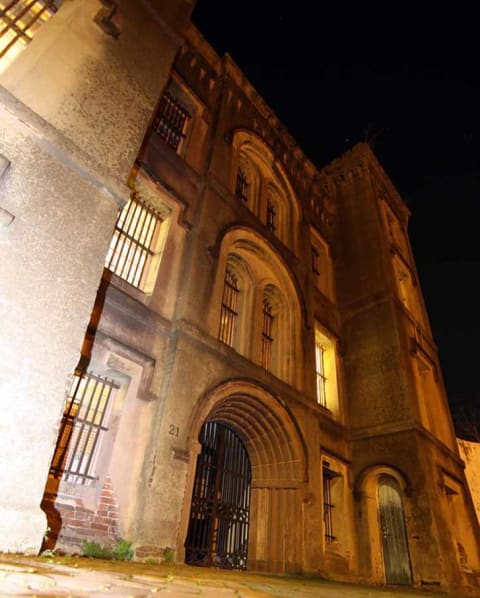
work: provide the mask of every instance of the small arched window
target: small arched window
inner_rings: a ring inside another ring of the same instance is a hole
[[[226,267],[220,318],[219,336],[219,340],[230,346],[233,346],[236,325],[236,321],[238,314],[237,307],[240,290],[238,284],[237,277],[230,266]]]

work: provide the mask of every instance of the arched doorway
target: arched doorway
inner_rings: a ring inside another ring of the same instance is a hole
[[[380,475],[378,489],[378,505],[386,584],[403,584],[410,585],[412,581],[411,571],[401,493],[400,487],[396,479],[388,475]]]
[[[198,439],[202,447],[197,459],[189,523],[185,547],[185,562],[192,565],[209,566],[231,569],[246,569],[248,553],[248,532],[251,482],[251,469],[249,456],[242,440],[232,427],[219,421],[209,421],[203,425]]]
[[[245,380],[231,380],[210,391],[191,414],[191,451],[196,457],[190,461],[190,470],[188,475],[186,499],[179,529],[178,553],[183,555],[186,562],[192,563],[192,552],[187,545],[191,547],[193,500],[198,493],[195,488],[201,478],[197,473],[199,463],[198,456],[204,451],[203,434],[210,422],[223,425],[239,437],[247,454],[251,469],[251,479],[248,520],[248,562],[240,564],[250,570],[284,572],[298,572],[302,570],[304,531],[303,523],[304,491],[307,478],[307,459],[305,446],[297,424],[286,405],[253,382]],[[210,558],[212,566],[218,565]]]

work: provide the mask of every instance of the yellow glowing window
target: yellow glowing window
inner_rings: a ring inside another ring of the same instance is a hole
[[[155,253],[154,249],[158,243],[161,224],[163,220],[157,212],[134,192],[128,202],[119,215],[107,255],[105,266],[112,272],[135,287],[143,289],[146,276]]]
[[[315,356],[316,378],[316,387],[317,403],[328,409],[335,416],[339,416],[339,405],[337,379],[336,351],[334,342],[327,336],[322,331],[319,327],[316,327],[315,334]]]
[[[318,403],[325,407],[327,406],[325,387],[326,387],[326,381],[324,359],[325,348],[322,345],[317,343],[315,348],[316,364],[316,377],[317,399]]]
[[[52,16],[56,11],[56,2],[53,0],[0,0],[0,73],[4,71],[8,66],[28,43],[32,40],[33,36],[40,26]]]
[[[220,318],[219,340],[230,346],[233,346],[235,327],[235,322],[238,315],[237,308],[238,295],[240,291],[238,286],[237,277],[228,267],[225,274],[224,286]]]
[[[113,382],[89,372],[75,373],[66,401],[65,408],[50,473],[55,477],[60,477],[66,481],[85,484],[96,479],[94,468],[102,435],[107,429],[106,424],[114,393],[118,387]]]

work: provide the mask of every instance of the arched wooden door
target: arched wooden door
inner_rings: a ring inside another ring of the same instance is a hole
[[[230,569],[245,569],[247,564],[251,469],[248,454],[242,441],[235,431],[224,423],[215,421],[207,423],[202,427],[199,438],[202,448],[197,461],[189,524],[185,546],[187,564],[203,566],[214,566]]]
[[[398,482],[392,476],[382,475],[379,480],[378,495],[379,514],[386,582],[390,584],[412,584],[412,579],[405,525],[401,492]]]

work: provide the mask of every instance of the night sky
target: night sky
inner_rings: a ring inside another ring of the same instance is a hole
[[[340,2],[337,9],[329,3],[303,1],[289,2],[265,0],[234,2],[222,0],[198,0],[192,20],[219,54],[229,53],[314,163],[321,168],[360,141],[369,141],[375,153],[412,212],[409,231],[421,284],[440,357],[449,399],[456,420],[480,410],[480,387],[477,383],[477,338],[480,332],[477,293],[480,261],[478,222],[480,214],[480,92],[478,26],[475,16],[449,5],[442,14],[438,4],[430,10],[413,5],[385,3],[380,11],[370,10],[361,3],[354,8]]]

